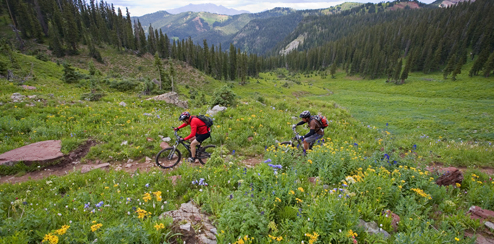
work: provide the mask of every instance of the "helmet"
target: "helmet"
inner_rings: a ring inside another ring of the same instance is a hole
[[[189,118],[190,118],[190,113],[186,111],[182,113],[179,118],[179,121],[183,121]]]
[[[302,118],[309,118],[311,116],[309,111],[303,111],[300,115],[299,117]]]

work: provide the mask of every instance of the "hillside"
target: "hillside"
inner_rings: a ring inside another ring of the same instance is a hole
[[[250,12],[243,10],[238,10],[230,8],[227,8],[221,5],[216,5],[211,3],[207,3],[205,4],[189,4],[185,6],[174,9],[167,10],[167,12],[173,14],[177,14],[185,12],[206,12],[218,14],[223,15],[236,15]]]

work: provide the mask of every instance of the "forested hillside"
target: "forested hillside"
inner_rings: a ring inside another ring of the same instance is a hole
[[[431,72],[442,71],[445,77],[450,77],[454,80],[468,58],[475,61],[469,72],[470,76],[480,75],[489,76],[494,67],[494,18],[492,14],[494,7],[493,1],[482,0],[471,3],[464,2],[449,8],[418,8],[425,6],[414,2],[401,2],[381,4],[368,4],[346,10],[341,9],[308,11],[301,11],[291,14],[289,9],[276,9],[258,14],[260,18],[285,14],[280,17],[252,21],[226,45],[211,45],[206,35],[199,44],[191,38],[174,40],[167,33],[150,26],[146,29],[139,20],[132,22],[129,11],[124,15],[121,10],[108,3],[91,1],[87,4],[80,0],[36,0],[6,1],[1,3],[3,14],[12,13],[11,19],[20,33],[15,43],[22,51],[24,39],[47,43],[53,56],[77,55],[82,45],[86,45],[91,56],[100,62],[104,61],[99,51],[103,44],[112,46],[118,50],[129,51],[138,55],[149,53],[164,58],[171,58],[183,61],[217,79],[246,81],[246,76],[256,76],[259,72],[276,68],[286,68],[292,71],[323,70],[330,67],[331,74],[339,67],[351,75],[357,74],[368,79],[383,78],[402,84],[410,71]],[[288,36],[268,58],[247,53],[265,52],[284,35]],[[238,15],[221,23],[212,21],[214,28],[227,28],[238,21],[233,20],[247,15]],[[294,40],[302,38],[297,49],[283,56],[278,53]],[[301,20],[295,31],[288,34],[289,29]],[[341,11],[341,13],[328,15],[327,11]]]
[[[312,17],[307,17],[285,43],[302,34],[306,37],[299,49],[285,56],[273,55],[271,64],[277,64],[277,67],[286,67],[293,71],[303,71],[323,69],[332,65],[342,68],[350,75],[360,74],[360,76],[372,79],[380,77],[386,77],[390,80],[403,82],[411,71],[431,72],[442,71],[445,77],[451,76],[453,81],[467,59],[476,59],[469,73],[471,76],[480,75],[489,76],[494,67],[494,15],[491,14],[494,9],[494,1],[481,0],[473,3],[464,2],[446,9],[434,9],[426,8],[415,10],[403,10],[374,13],[349,11],[341,15]]]

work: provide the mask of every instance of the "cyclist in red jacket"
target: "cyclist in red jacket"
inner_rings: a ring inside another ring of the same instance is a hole
[[[196,153],[196,146],[200,144],[205,140],[210,137],[210,132],[208,128],[204,122],[200,119],[195,116],[191,116],[189,112],[186,111],[181,114],[179,118],[180,121],[184,121],[184,123],[178,127],[173,129],[177,131],[180,129],[189,125],[191,126],[191,132],[188,136],[184,138],[180,138],[180,140],[191,140],[190,148],[192,156],[187,160],[190,162],[194,162],[195,157]]]

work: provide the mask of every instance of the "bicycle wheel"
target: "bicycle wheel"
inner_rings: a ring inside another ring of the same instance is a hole
[[[277,151],[278,149],[285,152],[289,151],[289,150],[294,148],[295,146],[292,142],[288,141],[283,142],[279,143],[279,147],[278,145],[275,147]]]
[[[173,147],[169,147],[162,150],[157,154],[156,159],[156,163],[159,167],[164,168],[171,168],[178,164],[180,162],[181,156],[181,152]]]
[[[209,159],[211,156],[216,146],[214,145],[209,145],[199,148],[199,149],[197,153],[196,158],[198,158],[200,163],[204,165]]]

